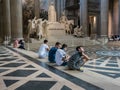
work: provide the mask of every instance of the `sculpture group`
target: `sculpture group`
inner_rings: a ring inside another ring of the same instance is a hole
[[[28,37],[34,37],[34,36],[39,39],[44,38],[48,37],[47,36],[47,32],[48,22],[47,20],[43,20],[40,18],[41,19],[36,19],[36,17],[32,20],[28,20],[29,24],[28,22]]]
[[[74,24],[74,20],[67,20],[69,19],[65,16],[65,12],[63,12],[61,17],[60,18],[59,22],[56,22],[56,13],[53,3],[51,3],[50,7],[49,5],[48,14],[48,21],[46,20],[42,20],[42,18],[36,19],[36,17],[32,20],[28,20],[28,38],[31,37],[35,37],[39,39],[40,40],[42,38],[47,38],[48,36],[48,31],[50,26],[55,27],[52,29],[57,29],[56,24],[56,23],[60,25],[59,26],[58,28],[61,28],[59,27],[63,28],[66,34],[73,34],[75,36],[82,36],[84,34],[82,30],[82,27],[78,28],[78,26],[75,28],[73,28]]]

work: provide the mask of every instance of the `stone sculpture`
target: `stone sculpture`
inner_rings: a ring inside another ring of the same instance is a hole
[[[79,37],[83,37],[84,33],[82,30],[82,26],[81,25],[80,29],[78,25],[74,30],[74,36]]]
[[[53,3],[52,1],[50,7],[49,5],[48,14],[48,21],[51,22],[56,22],[56,11]]]
[[[36,34],[39,40],[41,40],[39,39],[43,37],[43,29],[42,25],[43,23],[42,19],[38,19],[37,21],[36,30]]]
[[[48,28],[49,22],[46,20],[44,20],[42,25],[43,29],[43,37],[46,38],[48,37],[48,33],[46,32],[48,32]]]
[[[65,16],[65,12],[63,12],[61,17],[60,18],[60,23],[64,24],[65,25],[68,21],[67,17]]]

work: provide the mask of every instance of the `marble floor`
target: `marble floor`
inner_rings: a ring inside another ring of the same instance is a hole
[[[57,66],[48,62],[47,58],[45,59],[39,59],[36,52],[29,51],[17,49],[11,48],[13,47],[8,47],[0,46],[0,90],[119,90],[120,86],[120,65],[119,48],[109,47],[95,47],[97,48],[93,47],[94,48],[88,47],[86,49],[87,53],[91,58],[95,58],[93,60],[86,63],[84,67],[84,72],[81,72],[72,70],[68,70],[67,67]],[[74,48],[72,48],[67,52],[71,55],[74,50]],[[111,52],[104,55],[104,54],[106,51]],[[114,54],[115,52],[113,51],[117,51],[116,54]],[[104,49],[104,53],[103,51]]]

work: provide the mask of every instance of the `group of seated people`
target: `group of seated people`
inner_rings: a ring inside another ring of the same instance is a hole
[[[76,70],[83,71],[81,68],[85,63],[86,62],[90,59],[84,52],[84,50],[82,46],[78,46],[77,45],[76,50],[75,54],[74,54],[70,56],[66,53],[67,47],[67,45],[65,44],[62,45],[60,42],[56,42],[55,46],[51,48],[49,48],[48,44],[48,40],[44,40],[44,43],[40,46],[38,54],[39,54],[39,58],[44,58],[48,57],[48,61],[51,63],[55,63],[59,66],[65,66],[67,65],[70,70]]]
[[[22,39],[20,40],[15,40],[13,44],[13,47],[16,48],[25,49],[25,43]]]
[[[110,40],[113,41],[119,41],[120,39],[120,35],[114,35],[110,37]]]

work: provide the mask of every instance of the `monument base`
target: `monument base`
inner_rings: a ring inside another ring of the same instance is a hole
[[[52,41],[56,41],[60,39],[61,39],[62,36],[66,36],[65,35],[64,25],[57,22],[50,22],[53,23],[49,25],[48,32],[48,40]]]

